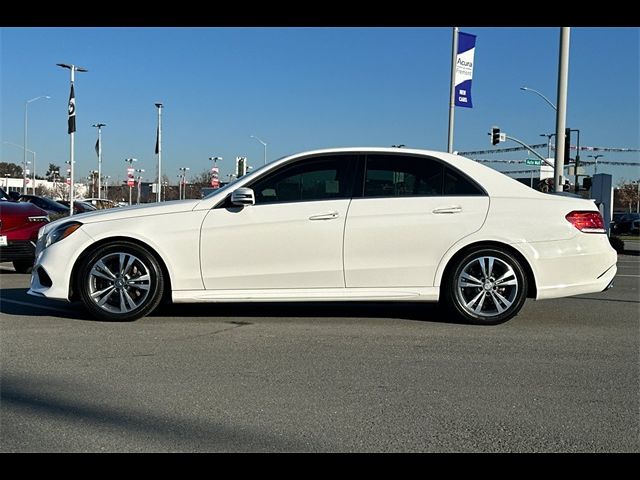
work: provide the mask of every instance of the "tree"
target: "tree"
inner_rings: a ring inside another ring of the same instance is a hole
[[[626,210],[631,211],[635,210],[634,205],[637,209],[639,198],[639,187],[637,181],[633,183],[622,178],[618,183],[614,196],[615,197],[614,202],[621,210]]]
[[[21,166],[13,163],[4,162],[0,162],[0,176],[4,177],[7,173],[11,178],[22,178],[23,174],[23,170]]]
[[[55,173],[59,178],[60,176],[60,167],[52,163],[49,163],[48,169],[45,175],[48,181],[54,181]]]
[[[211,179],[211,171],[209,170],[203,170],[203,171],[194,177],[192,179],[191,184],[195,186],[201,186],[199,187],[205,186],[205,187],[210,185]]]

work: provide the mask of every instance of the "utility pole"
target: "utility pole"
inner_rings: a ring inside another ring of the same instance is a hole
[[[570,148],[570,146],[565,144],[566,113],[567,107],[567,95],[568,81],[569,59],[570,27],[561,27],[560,38],[557,99],[556,130],[556,144],[554,174],[554,183],[556,192],[563,192],[563,182],[564,156],[565,148]]]
[[[157,140],[156,147],[156,153],[158,156],[158,168],[156,200],[158,203],[161,202],[162,196],[161,197],[162,174],[162,134],[161,115],[163,104],[158,102],[159,103],[154,103],[158,110]]]

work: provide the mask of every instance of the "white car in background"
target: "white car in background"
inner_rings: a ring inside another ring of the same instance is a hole
[[[262,167],[204,198],[105,210],[52,222],[41,230],[29,293],[53,299],[69,300],[79,298],[96,319],[130,321],[151,313],[164,297],[180,302],[402,301],[442,302],[456,317],[477,324],[499,324],[518,314],[526,298],[545,299],[602,291],[611,285],[616,272],[617,254],[608,241],[601,216],[593,202],[540,193],[496,171],[461,156],[432,151],[391,148],[344,148],[320,150],[284,157]]]

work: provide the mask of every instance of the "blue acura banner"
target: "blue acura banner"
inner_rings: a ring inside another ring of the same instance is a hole
[[[475,35],[459,32],[458,41],[458,48],[455,73],[455,106],[472,108],[471,88],[472,84],[473,68],[476,38]]]

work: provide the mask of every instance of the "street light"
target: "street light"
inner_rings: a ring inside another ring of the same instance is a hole
[[[180,200],[183,199],[183,195],[186,199],[186,172],[191,169],[188,167],[180,167],[179,170],[181,172],[180,177],[181,178],[179,187],[179,196]]]
[[[548,141],[547,143],[548,145],[548,153],[547,158],[550,158],[551,156],[551,139],[553,136],[554,138],[556,134],[555,133],[551,133],[547,134],[544,133],[539,135],[542,137],[547,137]]]
[[[103,123],[92,124],[92,127],[96,127],[98,130],[97,151],[98,157],[98,199],[102,198],[101,197],[101,173],[102,153],[101,130],[102,127],[107,125]]]
[[[32,154],[33,156],[33,167],[34,165],[33,173],[32,178],[33,176],[33,193],[35,196],[35,191],[36,171],[35,173],[36,167],[36,152],[29,149],[26,149],[21,145],[6,141],[3,141],[4,144],[6,144],[14,146],[22,149]],[[23,168],[23,175],[26,171],[26,168],[27,167]]]
[[[211,178],[211,186],[215,189],[219,188],[220,187],[219,178],[219,171],[217,166],[217,162],[218,160],[222,161],[224,159],[221,157],[216,156],[214,157],[209,157],[209,160],[214,162],[214,165],[212,169]]]
[[[141,190],[141,182],[143,177],[140,175],[136,178],[137,182],[137,204],[140,204]],[[146,171],[143,169],[136,169],[135,172],[139,173],[143,173]]]
[[[26,177],[26,169],[27,141],[28,119],[28,105],[31,103],[41,99],[50,99],[51,97],[47,95],[39,96],[26,101],[25,103],[24,126],[24,143],[23,166],[24,164],[23,173],[23,194],[27,194]],[[34,183],[35,181],[35,160],[34,162]],[[34,192],[35,195],[35,189]]]
[[[68,133],[70,136],[70,187],[69,191],[70,211],[69,215],[72,216],[74,212],[73,206],[74,188],[74,149],[75,121],[76,112],[74,86],[75,72],[87,72],[87,69],[70,64],[57,63],[56,65],[70,70],[70,95],[68,109]]]
[[[253,138],[260,142],[263,145],[264,149],[264,165],[266,165],[267,157],[267,143],[262,140],[256,136],[252,135],[251,134],[250,138]]]
[[[597,154],[595,155],[588,155],[588,157],[594,158],[595,163],[594,166],[594,175],[597,174],[597,162],[598,158],[605,156],[602,154]]]
[[[557,112],[557,108],[548,98],[538,91],[534,89],[524,86],[519,88],[524,91],[530,91],[537,94],[538,95],[542,98]]]
[[[156,200],[158,203],[161,202],[161,183],[162,179],[161,168],[162,148],[161,143],[162,145],[161,137],[162,133],[161,120],[161,112],[164,104],[158,102],[159,103],[154,103],[158,110],[158,119],[157,134],[156,153],[158,156],[158,170],[157,185]]]
[[[105,181],[105,198],[108,199],[108,180],[113,177],[109,176],[106,176],[104,177]]]
[[[137,159],[133,158],[128,158],[124,161],[129,164],[127,175],[127,183],[129,187],[129,205],[133,204],[132,203],[132,183],[131,178],[133,178],[133,176],[128,174],[133,173],[133,166],[132,168],[133,162],[137,162]]]

